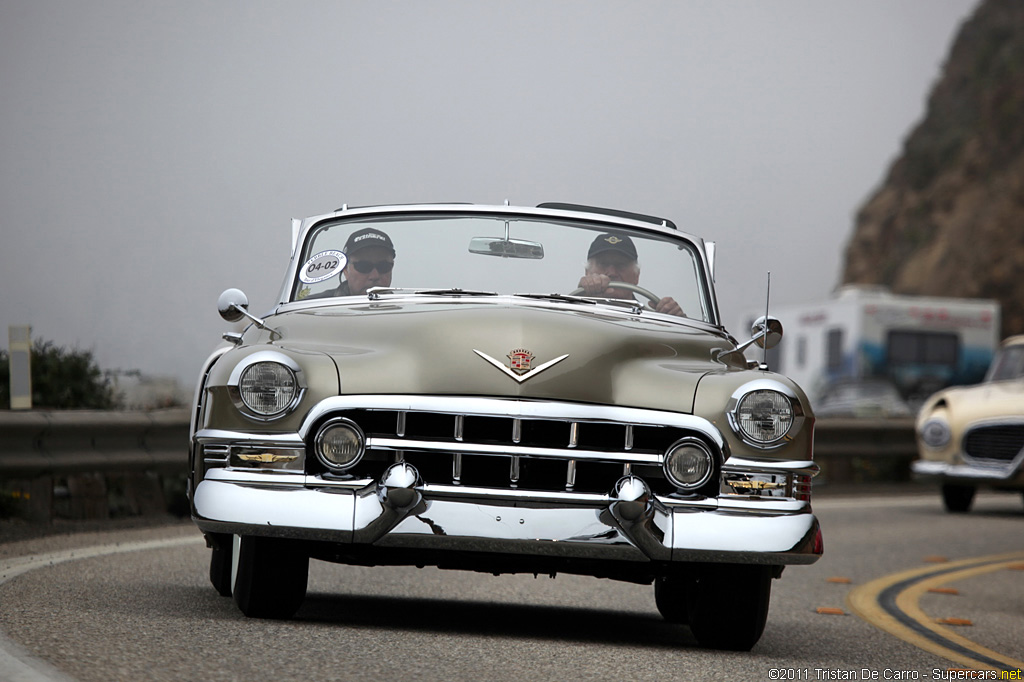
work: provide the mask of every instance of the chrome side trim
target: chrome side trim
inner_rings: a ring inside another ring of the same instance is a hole
[[[222,481],[239,484],[251,484],[257,487],[276,488],[303,488],[307,479],[304,473],[283,473],[279,470],[261,470],[225,469],[217,468],[207,471],[204,480]]]
[[[294,433],[271,434],[242,432],[213,429],[204,429],[197,432],[194,437],[196,441],[202,444],[213,443],[222,443],[226,445],[240,445],[250,447],[304,447],[305,443],[302,437]]]
[[[783,460],[757,460],[733,456],[724,461],[723,472],[752,472],[775,473],[785,473],[814,476],[819,473],[820,468],[814,461],[804,460],[789,461]]]

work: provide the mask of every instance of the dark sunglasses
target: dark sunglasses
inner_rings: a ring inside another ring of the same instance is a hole
[[[350,264],[357,272],[364,274],[370,273],[374,268],[381,274],[387,274],[394,268],[394,262],[385,260],[376,262],[368,261],[351,261]]]

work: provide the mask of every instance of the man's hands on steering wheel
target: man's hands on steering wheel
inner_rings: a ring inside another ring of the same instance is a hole
[[[568,295],[579,295],[594,296],[623,299],[630,296],[623,296],[623,292],[634,292],[642,295],[649,299],[649,305],[655,312],[679,316],[686,316],[679,305],[672,297],[659,297],[650,291],[637,285],[618,281],[612,281],[607,275],[599,274],[589,274],[583,276],[580,280],[578,288]]]

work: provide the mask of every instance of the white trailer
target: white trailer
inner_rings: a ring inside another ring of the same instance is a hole
[[[780,319],[784,327],[784,340],[767,354],[768,363],[773,371],[784,373],[799,383],[814,401],[829,384],[842,379],[886,379],[892,382],[904,398],[914,402],[946,386],[978,383],[982,380],[998,346],[1000,331],[1000,309],[997,301],[982,299],[963,299],[894,295],[884,288],[853,286],[842,288],[828,301],[822,303],[772,307],[768,313]],[[748,311],[741,329],[749,329],[751,321],[765,313]],[[748,359],[761,361],[761,352],[757,347],[747,351]]]

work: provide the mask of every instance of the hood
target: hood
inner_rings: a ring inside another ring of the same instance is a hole
[[[953,388],[947,389],[932,397],[921,411],[921,418],[925,418],[932,409],[945,403],[949,412],[959,423],[967,423],[979,420],[997,419],[1006,416],[1021,417],[1024,404],[1024,380],[1010,380],[979,384],[974,386]]]
[[[594,307],[514,301],[502,298],[453,301],[383,301],[357,305],[307,307],[279,313],[266,321],[281,334],[273,344],[286,350],[327,353],[337,365],[342,393],[431,394],[500,396],[612,404],[692,413],[697,382],[709,371],[723,371],[724,365],[710,361],[712,348],[732,348],[727,338],[696,324],[678,323]],[[523,368],[534,372],[514,378],[494,364],[508,368],[515,353]],[[568,356],[544,369],[536,369],[562,356]]]

